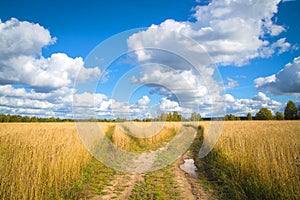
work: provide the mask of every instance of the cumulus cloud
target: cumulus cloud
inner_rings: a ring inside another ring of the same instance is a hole
[[[207,102],[207,100],[211,98],[209,93],[214,94],[213,87],[211,92],[209,86],[205,85],[205,81],[191,70],[171,70],[164,66],[156,65],[152,65],[150,66],[145,66],[142,68],[140,74],[142,75],[139,77],[132,77],[131,82],[137,84],[145,85],[149,87],[153,88],[150,93],[152,94],[156,93],[160,95],[166,96],[170,100],[179,102],[186,107],[192,107],[196,108],[197,104],[202,103],[203,101]],[[214,85],[215,89],[219,86]]]
[[[259,92],[258,93],[258,94],[252,98],[253,100],[258,101],[268,101],[271,99],[264,94],[265,93]]]
[[[17,19],[13,18],[5,22],[0,22],[0,58],[5,59],[8,57],[22,56],[27,55],[41,55],[41,49],[45,46],[53,44],[56,40],[56,38],[52,38],[49,31],[43,27],[38,24],[31,23],[26,21],[22,22]]]
[[[71,117],[72,109],[72,97],[74,90],[70,88],[64,87],[47,93],[43,93],[37,92],[32,89],[28,91],[24,88],[15,88],[11,85],[0,85],[0,111],[6,113],[15,114],[34,115],[43,117],[46,116]]]
[[[147,106],[150,102],[150,100],[148,96],[143,96],[142,98],[138,100],[138,105],[143,106]]]
[[[81,72],[78,77],[78,81],[83,81],[92,77],[99,76],[101,72],[97,67],[93,68],[85,68],[83,60],[81,57],[73,58],[68,57],[65,53],[57,53],[53,54],[48,58],[44,58],[41,54],[42,49],[46,46],[54,43],[56,39],[51,37],[49,31],[38,24],[35,24],[27,22],[21,22],[14,18],[3,23],[0,20],[0,84],[19,84],[42,90],[56,89],[69,86],[74,83],[75,80],[79,71]]]
[[[235,102],[235,98],[231,95],[229,94],[225,94],[224,97],[225,102],[226,102],[229,103],[227,102],[231,103]]]
[[[161,111],[167,112],[176,111],[181,111],[181,107],[179,106],[178,102],[174,101],[172,101],[168,99],[165,97],[161,99],[160,106],[159,106]]]
[[[247,114],[248,113],[252,113],[250,114],[254,115],[258,112],[260,108],[265,107],[269,109],[274,113],[278,111],[282,110],[283,106],[284,106],[283,103],[273,100],[265,94],[261,92],[258,93],[258,94],[253,97],[249,99],[237,99],[233,97],[233,96],[229,94],[225,94],[224,97],[226,104],[227,113],[234,113],[235,115],[242,116],[246,116]]]
[[[181,51],[181,55],[185,55],[184,52],[199,51],[199,48],[193,48],[185,39],[182,35],[192,38],[200,44],[210,55],[214,63],[221,65],[244,65],[254,58],[266,56],[265,52],[269,49],[273,50],[276,49],[281,53],[288,50],[290,44],[283,38],[273,44],[265,38],[268,36],[277,36],[285,30],[282,26],[274,24],[272,20],[273,15],[277,12],[279,0],[257,1],[232,1],[214,0],[207,5],[196,6],[194,16],[195,22],[186,21],[180,22],[170,19],[165,21],[158,25],[153,25],[148,29],[133,35],[128,39],[128,46],[132,49],[139,49],[150,46],[161,49],[171,49],[168,47],[176,45],[173,49],[177,49],[177,43],[180,47]],[[149,52],[143,51],[137,51],[137,59],[140,61],[148,60],[154,57]]]
[[[267,77],[261,77],[254,80],[255,85],[258,90],[260,89],[271,93],[275,95],[299,95],[300,93],[300,57],[298,57],[293,60],[293,62],[286,64],[284,68],[277,73]]]
[[[90,68],[85,68],[82,57],[72,58],[64,53],[55,53],[47,58],[42,56],[42,49],[55,43],[56,38],[50,36],[50,32],[39,24],[31,23],[13,18],[4,22],[0,21],[0,110],[5,113],[31,115],[45,116],[72,117],[72,111],[73,95],[76,91],[72,88],[75,81],[83,81],[100,76],[101,72],[98,67]]]

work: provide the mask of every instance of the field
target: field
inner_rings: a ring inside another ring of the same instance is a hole
[[[182,159],[163,169],[142,174],[132,174],[119,172],[105,166],[92,158],[81,142],[74,123],[6,123],[0,124],[0,199],[109,199],[113,198],[120,199],[180,199],[184,198],[193,199],[199,198],[206,199],[216,198],[225,199],[246,199],[251,197],[255,199],[299,199],[300,195],[299,183],[300,179],[300,121],[237,121],[235,122],[225,122],[221,136],[212,152],[203,159],[197,158],[201,142],[207,131],[210,122],[201,122],[197,137],[190,150],[183,157],[193,157],[199,170],[199,179],[192,179],[177,167],[182,161]],[[174,122],[169,124],[155,135],[150,132],[144,132],[146,138],[135,139],[134,135],[128,135],[128,133],[137,133],[147,127],[148,123],[138,123],[138,127],[124,124],[124,129],[117,128],[116,124],[110,123],[100,123],[102,129],[115,145],[126,150],[137,152],[152,151],[162,147],[174,137],[180,126]]]
[[[251,196],[254,199],[299,199],[300,195],[300,121],[231,121],[224,123],[222,134],[212,152],[203,161],[207,166],[209,172],[210,178],[223,186],[221,193],[225,199],[231,198],[238,199],[244,199]],[[208,123],[203,123],[204,130],[207,130]]]
[[[76,131],[74,124],[70,123],[58,123],[54,124],[48,123],[9,123],[9,124],[0,124],[0,199],[59,199],[72,187],[72,183],[81,176],[81,171],[87,164],[91,158],[81,143]]]

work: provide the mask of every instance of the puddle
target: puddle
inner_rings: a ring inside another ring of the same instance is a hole
[[[180,165],[180,169],[184,171],[189,174],[192,178],[198,178],[197,168],[194,163],[194,159],[184,159],[184,163]]]

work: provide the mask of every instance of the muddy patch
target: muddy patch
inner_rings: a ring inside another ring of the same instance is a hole
[[[198,178],[198,175],[197,170],[198,170],[194,163],[194,159],[184,159],[184,163],[180,165],[180,169],[187,173],[193,178]]]

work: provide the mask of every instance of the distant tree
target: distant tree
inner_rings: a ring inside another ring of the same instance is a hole
[[[300,119],[300,106],[299,104],[297,114],[297,118]]]
[[[229,115],[229,120],[232,121],[236,120],[236,117],[232,114]]]
[[[275,119],[278,120],[284,120],[284,116],[282,112],[276,112],[275,115]]]
[[[173,120],[173,116],[171,112],[169,112],[168,116],[167,121],[172,121]]]
[[[22,116],[20,115],[13,115],[11,116],[9,121],[12,122],[22,122]]]
[[[163,121],[167,121],[168,119],[168,114],[166,113],[162,113],[161,116],[161,120]]]
[[[228,115],[227,113],[224,118],[225,120],[226,121],[231,120],[229,121],[233,121],[237,120],[237,117],[235,115],[231,114]]]
[[[53,117],[49,117],[51,118],[46,119],[46,122],[56,122],[55,118]]]
[[[180,121],[180,117],[177,111],[174,111],[173,113],[173,117],[172,121]]]
[[[261,108],[257,114],[256,112],[255,119],[258,120],[272,120],[273,118],[272,112],[268,109],[266,108]]]
[[[247,116],[247,120],[252,120],[252,116],[251,113],[248,113]]]
[[[225,121],[228,121],[229,119],[229,115],[226,114],[224,118]]]
[[[193,112],[191,115],[191,116],[190,120],[193,121],[201,121],[202,119],[200,114],[198,113]]]
[[[239,121],[241,120],[240,117],[236,117],[236,120]]]
[[[37,117],[36,116],[32,116],[34,117],[31,117],[31,122],[38,122],[39,121]]]
[[[297,109],[295,103],[292,101],[288,101],[284,111],[284,118],[287,120],[293,120],[297,119]]]
[[[4,122],[9,122],[10,120],[10,116],[11,118],[10,114],[6,115],[5,114],[3,121]]]
[[[0,114],[0,122],[3,122],[5,114],[4,116],[4,114]]]
[[[94,117],[90,117],[89,121],[92,122],[96,122],[96,119]]]
[[[30,120],[31,120],[29,116],[25,116],[23,117],[22,118],[22,122],[30,122]]]

